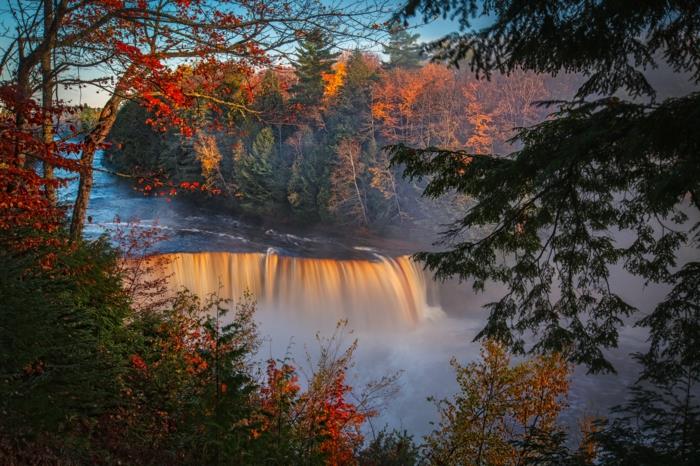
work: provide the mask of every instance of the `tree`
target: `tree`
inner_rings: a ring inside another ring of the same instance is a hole
[[[241,203],[246,208],[260,212],[271,213],[284,208],[286,197],[287,175],[285,166],[277,149],[273,131],[270,127],[264,127],[256,135],[250,151],[242,156],[237,168],[237,177],[242,198]]]
[[[418,44],[419,34],[413,34],[403,28],[396,28],[391,31],[388,44],[383,47],[383,53],[388,56],[388,60],[385,64],[385,68],[389,69],[396,68],[417,68],[421,66],[422,53],[420,45]]]
[[[481,353],[481,361],[462,366],[453,359],[452,364],[456,371],[460,392],[453,400],[441,400],[438,404],[440,412],[440,421],[437,429],[426,438],[427,456],[432,464],[459,465],[518,465],[531,463],[540,456],[539,451],[528,448],[531,438],[555,435],[558,429],[556,419],[564,404],[564,398],[568,392],[570,369],[564,358],[558,355],[540,357],[511,366],[510,357],[504,347],[493,341],[485,341]]]
[[[463,32],[435,42],[431,47],[435,57],[456,64],[464,59],[480,75],[521,70],[539,73],[580,72],[588,77],[578,91],[579,99],[562,106],[549,120],[517,132],[523,148],[505,156],[435,149],[415,150],[400,146],[394,148],[394,163],[404,163],[409,177],[431,177],[424,194],[435,197],[454,190],[473,199],[473,205],[445,236],[445,251],[418,255],[441,278],[456,276],[473,282],[476,289],[482,289],[488,280],[506,284],[506,296],[489,305],[489,321],[479,336],[497,338],[516,350],[526,350],[522,332],[536,329],[538,336],[531,351],[567,350],[572,361],[587,364],[592,371],[613,370],[602,349],[616,346],[621,320],[637,311],[610,286],[610,265],[618,263],[645,281],[673,283],[678,248],[692,241],[688,212],[700,208],[698,148],[698,93],[659,102],[641,70],[663,60],[677,72],[687,71],[696,84],[700,78],[700,57],[695,39],[700,8],[695,2],[624,4],[614,2],[550,1],[523,8],[520,2],[487,3],[416,0],[406,5],[405,18],[421,10],[426,17],[449,12],[459,19]],[[471,18],[478,14],[493,15],[493,21],[481,29],[467,32]],[[487,228],[487,233],[475,239],[460,239],[462,232]],[[627,233],[633,238],[628,245],[617,242],[611,231]],[[612,95],[620,89],[638,100],[624,100]],[[672,136],[663,128],[676,127]]]
[[[322,167],[320,150],[315,143],[313,134],[309,128],[302,127],[293,134],[287,142],[292,148],[294,160],[291,169],[288,185],[288,194],[287,198],[293,212],[301,218],[313,220],[318,219],[317,199],[319,191],[319,187],[322,183],[320,170]]]
[[[639,323],[649,328],[651,345],[646,353],[637,354],[636,358],[642,367],[641,376],[631,388],[630,400],[613,410],[614,415],[607,421],[598,423],[596,431],[589,436],[596,447],[601,464],[631,464],[658,465],[667,464],[690,465],[697,461],[700,450],[700,404],[698,400],[698,388],[700,384],[700,364],[697,356],[700,351],[700,278],[699,263],[690,263],[674,274],[673,279],[676,284],[665,301],[659,305]]]
[[[258,117],[263,124],[276,126],[277,132],[276,137],[278,144],[278,153],[282,155],[282,144],[285,138],[283,131],[283,126],[291,124],[292,117],[291,117],[279,77],[274,70],[268,69],[264,73],[257,93],[253,105],[254,109],[259,112]]]
[[[115,253],[104,240],[69,247],[65,235],[59,235],[60,242],[53,241],[25,252],[3,247],[0,256],[2,275],[0,279],[0,295],[3,305],[0,321],[0,406],[3,414],[0,424],[0,444],[10,443],[20,458],[37,452],[30,446],[37,441],[43,446],[39,451],[69,447],[66,459],[72,457],[72,462],[86,461],[84,441],[99,418],[121,403],[121,378],[125,369],[124,344],[130,333],[121,325],[130,313],[127,297],[121,287]],[[27,462],[35,461],[25,457]]]
[[[328,35],[319,29],[310,32],[302,39],[296,51],[296,59],[293,64],[298,81],[290,89],[292,105],[298,105],[307,115],[301,120],[312,121],[318,117],[318,111],[323,102],[325,90],[325,79],[333,73],[333,66],[339,54],[332,51],[333,45],[330,41]]]
[[[224,184],[220,166],[222,157],[218,148],[215,136],[199,132],[193,146],[196,158],[199,162],[201,166],[202,177],[205,181],[205,185],[210,191],[216,187]]]
[[[270,60],[269,54],[282,53],[286,46],[305,33],[309,27],[322,28],[330,35],[374,34],[374,15],[385,11],[382,5],[363,5],[343,11],[320,4],[277,2],[246,2],[234,5],[225,0],[209,2],[183,0],[149,1],[140,0],[79,2],[43,0],[26,5],[21,1],[9,3],[10,15],[17,23],[17,37],[3,48],[2,69],[9,69],[16,85],[16,125],[22,133],[28,130],[25,108],[33,92],[32,85],[33,69],[43,62],[46,93],[58,84],[70,86],[95,85],[109,93],[109,99],[100,111],[97,124],[82,136],[80,147],[80,181],[71,219],[71,237],[75,240],[80,237],[92,186],[92,167],[95,151],[102,148],[120,106],[126,100],[137,100],[155,115],[149,122],[158,128],[175,127],[188,136],[192,133],[186,121],[176,110],[191,107],[201,103],[223,105],[241,112],[249,112],[249,108],[236,100],[226,100],[210,94],[206,79],[189,88],[182,77],[191,73],[201,76],[211,76],[221,72],[222,64],[247,69]],[[43,119],[44,139],[48,142],[53,130],[47,117]],[[26,156],[15,143],[18,163],[24,164]],[[81,78],[80,71],[90,75],[107,70],[107,76]],[[62,58],[58,66],[49,69],[50,58]],[[45,116],[51,108],[51,99],[44,98]],[[346,14],[352,14],[353,21],[341,21]],[[194,64],[182,64],[187,59],[192,59]],[[44,171],[50,175],[48,164]]]
[[[260,391],[261,415],[261,428],[257,434],[263,444],[273,446],[259,457],[275,463],[340,465],[355,464],[355,453],[363,443],[361,428],[366,420],[376,414],[376,401],[392,395],[396,380],[396,375],[386,377],[368,384],[364,391],[354,391],[347,381],[347,373],[351,365],[357,341],[345,347],[342,338],[346,322],[340,322],[332,336],[327,338],[317,337],[320,345],[320,354],[317,361],[308,360],[310,372],[305,391],[301,390],[297,370],[287,361],[278,362],[270,359],[267,369],[267,379]]]
[[[399,195],[397,189],[397,184],[396,175],[390,165],[386,152],[382,150],[375,156],[376,165],[368,169],[371,176],[370,183],[371,187],[377,191],[388,204],[385,208],[380,210],[386,212],[382,217],[391,216],[397,216],[400,223],[406,215],[402,210]]]
[[[341,218],[346,218],[351,222],[368,225],[369,221],[367,212],[365,191],[361,178],[365,170],[365,166],[360,159],[362,148],[357,141],[350,139],[342,139],[338,145],[337,154],[338,160],[331,173],[331,196],[329,202],[329,210]]]
[[[357,455],[358,463],[364,466],[415,466],[420,464],[420,454],[419,449],[414,442],[413,437],[406,431],[388,431],[384,429],[377,434]]]

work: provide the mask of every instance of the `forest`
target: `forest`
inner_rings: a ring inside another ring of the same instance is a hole
[[[546,78],[523,72],[489,81],[474,79],[471,74],[423,59],[418,35],[399,29],[389,36],[383,51],[385,62],[376,54],[359,51],[333,52],[333,45],[319,30],[304,38],[295,51],[291,67],[262,70],[250,75],[237,70],[224,70],[212,77],[219,99],[236,94],[236,103],[251,109],[248,113],[220,104],[213,108],[185,110],[193,132],[184,137],[174,129],[165,134],[144,124],[151,117],[143,107],[132,101],[121,109],[108,139],[112,145],[106,156],[119,171],[142,177],[145,190],[153,189],[146,174],[165,177],[174,184],[198,182],[217,204],[263,218],[268,217],[311,225],[319,223],[387,231],[387,227],[409,224],[417,228],[448,222],[460,199],[431,202],[421,198],[422,184],[405,181],[399,166],[389,167],[388,144],[404,143],[416,147],[466,148],[475,152],[508,152],[514,128],[528,126],[545,118],[548,109],[535,106],[535,102],[560,99],[573,94],[576,77]],[[182,85],[197,88],[196,78],[185,72]]]
[[[700,3],[692,0],[653,1],[383,0],[7,0],[0,13],[0,465],[571,465],[696,465],[700,455]],[[398,237],[409,254],[391,249]]]

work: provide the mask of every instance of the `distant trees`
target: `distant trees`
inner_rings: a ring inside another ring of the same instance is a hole
[[[360,161],[361,151],[361,146],[356,140],[344,139],[337,144],[337,160],[332,169],[331,178],[331,197],[329,201],[329,210],[340,218],[346,218],[353,222],[367,225],[369,221],[367,216],[366,199],[366,194],[360,178],[361,173],[365,172],[365,165]]]
[[[240,193],[242,206],[251,209],[256,208],[263,215],[273,213],[285,205],[286,201],[287,180],[289,175],[288,169],[279,152],[273,131],[270,127],[263,127],[256,135],[249,151],[245,151],[235,165],[237,184]]]
[[[215,186],[232,199],[233,206],[249,213],[294,221],[351,224],[364,228],[383,228],[404,222],[444,223],[451,214],[445,205],[429,207],[420,198],[420,184],[408,183],[399,176],[400,169],[390,166],[383,145],[403,142],[420,147],[437,146],[455,148],[465,145],[494,152],[507,149],[515,125],[529,125],[546,117],[547,110],[533,106],[534,101],[558,96],[554,92],[562,83],[521,72],[508,77],[496,76],[491,82],[475,80],[467,74],[433,63],[422,65],[419,59],[416,35],[396,29],[388,46],[392,48],[393,63],[381,64],[376,56],[358,51],[338,55],[328,35],[317,30],[305,35],[298,48],[292,68],[266,69],[250,77],[236,68],[220,74],[221,83],[216,86],[221,98],[234,99],[225,83],[234,82],[233,90],[247,82],[250,86],[249,106],[252,112],[244,115],[229,112],[226,107],[205,110],[197,116],[203,123],[214,120],[219,113],[229,116],[215,125],[205,123],[198,132],[213,135],[222,153],[219,172],[223,175],[215,184],[206,176],[195,144],[189,156],[188,142],[173,134],[146,137],[147,129],[133,127],[135,120],[126,117],[134,110],[125,106],[113,132],[115,147],[108,152],[108,159],[124,170],[141,163],[129,153],[135,146],[129,143],[129,131],[153,142],[140,145],[160,147],[151,166],[163,168],[175,182],[197,181],[206,186]]]
[[[73,2],[66,0],[44,0],[33,2],[18,0],[7,3],[8,28],[14,34],[2,45],[0,71],[10,79],[2,86],[13,90],[12,105],[17,130],[28,135],[34,126],[40,128],[45,150],[39,153],[18,152],[18,161],[40,160],[45,178],[54,180],[54,166],[65,168],[61,151],[54,150],[55,119],[65,116],[67,108],[55,101],[56,87],[96,87],[108,95],[108,99],[96,113],[91,125],[72,126],[70,132],[77,142],[80,165],[77,195],[71,209],[70,224],[71,238],[76,241],[81,235],[93,182],[92,169],[96,151],[103,148],[121,107],[126,101],[135,101],[150,111],[147,122],[159,130],[175,129],[185,137],[191,137],[204,109],[225,117],[233,112],[251,113],[248,102],[240,98],[244,82],[225,80],[226,70],[236,69],[240,75],[250,74],[253,67],[270,63],[272,56],[300,38],[320,30],[330,37],[368,37],[382,32],[376,27],[377,16],[386,13],[384,5],[365,3],[344,6],[343,11],[316,3],[255,1],[239,3],[234,7],[227,1],[197,2],[179,0],[147,1],[142,0]],[[28,119],[35,92],[41,94],[41,122]],[[56,203],[54,182],[43,187],[47,198]],[[352,17],[352,21],[342,21],[343,17]]]
[[[405,68],[407,69],[420,67],[423,56],[420,44],[418,42],[419,34],[410,32],[406,29],[398,27],[394,27],[390,34],[389,41],[383,48],[383,53],[387,55],[388,59],[384,66],[388,69],[395,68]]]
[[[300,112],[301,121],[317,124],[321,123],[319,111],[325,94],[326,82],[324,78],[334,73],[333,66],[339,54],[333,51],[333,45],[329,38],[323,31],[318,29],[310,31],[301,41],[296,51],[296,58],[293,64],[297,81],[290,89],[292,97],[290,102]]]

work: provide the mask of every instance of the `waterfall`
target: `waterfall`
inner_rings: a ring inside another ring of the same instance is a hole
[[[169,260],[164,272],[169,278],[169,286],[173,291],[185,287],[201,297],[217,291],[221,297],[236,300],[247,290],[257,298],[259,311],[294,317],[307,317],[317,319],[348,319],[354,328],[414,326],[422,321],[440,316],[442,312],[438,306],[430,303],[434,295],[433,282],[420,266],[406,256],[393,258],[380,256],[375,260],[339,260],[281,256],[271,251],[267,253],[241,253],[219,252],[175,253],[166,255]]]

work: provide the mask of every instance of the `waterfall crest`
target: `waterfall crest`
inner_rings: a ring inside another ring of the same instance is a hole
[[[164,271],[169,277],[169,286],[173,291],[185,287],[201,297],[217,291],[221,297],[236,300],[247,290],[255,295],[260,310],[264,312],[284,313],[287,317],[302,316],[335,319],[348,318],[353,328],[395,327],[399,325],[414,326],[423,320],[439,317],[442,313],[439,307],[430,303],[434,284],[420,266],[406,256],[393,258],[377,256],[377,260],[336,260],[281,256],[273,252],[258,253],[199,252],[167,254],[169,262]]]

